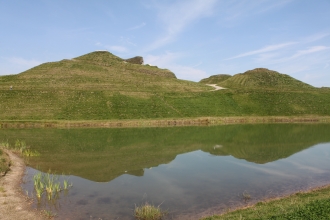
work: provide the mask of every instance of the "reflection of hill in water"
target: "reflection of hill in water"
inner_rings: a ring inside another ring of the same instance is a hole
[[[205,151],[215,155],[233,155],[235,158],[244,159],[250,162],[262,164],[278,160],[279,159],[286,158],[302,150],[322,142],[329,142],[330,138],[328,134],[329,125],[299,125],[280,124],[276,125],[247,125],[236,127],[233,135],[227,138],[217,144],[221,147],[216,147],[216,146]]]
[[[109,181],[125,173],[138,176],[143,176],[145,168],[153,167],[170,162],[175,159],[176,155],[201,149],[215,155],[229,155],[255,163],[265,163],[288,157],[293,154],[316,144],[330,141],[328,133],[330,125],[324,124],[285,124],[263,125],[232,125],[212,127],[185,127],[163,128],[145,128],[99,129],[72,129],[68,130],[58,129],[12,130],[1,130],[0,135],[0,140],[9,140],[12,144],[17,139],[25,140],[27,144],[41,152],[42,156],[38,158],[29,158],[29,165],[43,171],[50,169],[59,173],[65,173],[100,182]],[[220,144],[221,147],[213,147]]]

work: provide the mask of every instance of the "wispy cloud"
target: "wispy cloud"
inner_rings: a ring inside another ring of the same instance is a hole
[[[308,48],[310,49],[304,50],[300,50],[295,53],[291,58],[292,59],[305,55],[312,53],[320,52],[321,51],[330,49],[330,47],[322,46],[315,46],[313,47]]]
[[[222,2],[224,6],[222,8],[226,9],[222,12],[226,15],[224,17],[226,21],[240,20],[246,17],[256,14],[261,14],[274,10],[278,9],[292,2],[292,0],[280,0],[276,1],[268,0],[259,0],[249,1],[236,0],[232,1],[224,1]]]
[[[288,0],[276,1],[272,1],[272,0],[267,2],[268,4],[268,6],[263,6],[259,11],[259,13],[263,13],[283,7],[293,1],[294,0]],[[263,2],[265,2],[264,0]]]
[[[158,55],[153,55],[149,54],[144,57],[144,61],[146,64],[155,65],[162,67],[166,67],[167,64],[169,64],[173,63],[178,59],[182,57],[182,54],[178,53],[165,52],[164,54]]]
[[[121,46],[117,46],[113,45],[115,46],[105,46],[105,48],[111,51],[122,53],[128,52],[128,49],[125,47]]]
[[[175,40],[175,39],[188,25],[197,20],[206,16],[210,16],[212,13],[214,7],[218,0],[186,0],[184,1],[179,1],[169,6],[159,5],[157,7],[159,11],[158,15],[165,28],[165,34],[161,37],[152,43],[147,50],[150,51],[156,49],[165,45]]]
[[[143,23],[135,26],[127,29],[129,31],[136,30],[144,27],[145,25],[146,27],[146,23],[144,21]]]
[[[129,51],[128,48],[124,47],[125,46],[115,45],[105,45],[99,42],[98,42],[94,44],[96,45],[95,46],[101,47],[111,51],[112,52],[127,53]]]
[[[208,77],[207,73],[204,71],[199,69],[194,66],[189,66],[181,65],[177,64],[177,60],[183,57],[184,55],[180,53],[176,53],[166,52],[166,53],[159,55],[149,55],[145,56],[145,63],[158,66],[162,68],[166,68],[171,70],[179,79],[186,79],[194,81],[199,81],[200,79]]]
[[[330,36],[330,33],[316,33],[316,34],[309,36],[303,39],[302,42],[307,43],[308,43],[320,40],[329,36]]]
[[[30,59],[26,59],[18,57],[12,57],[5,59],[12,63],[18,65],[22,66],[27,68],[36,66],[41,64],[43,62],[37,61],[39,60]]]
[[[180,65],[173,65],[170,67],[171,71],[172,71],[176,74],[177,78],[182,79],[186,79],[197,82],[198,81],[209,76],[205,71],[192,67]]]
[[[0,75],[5,75],[16,74],[31,68],[39,65],[43,63],[42,62],[38,60],[34,59],[27,59],[20,57],[1,57],[0,55]]]
[[[285,43],[279,44],[266,46],[260,49],[255,50],[240,54],[236,56],[225,59],[226,60],[230,60],[239,58],[244,57],[260,54],[269,52],[279,50],[292,45],[298,43],[296,42],[287,42],[289,43]]]

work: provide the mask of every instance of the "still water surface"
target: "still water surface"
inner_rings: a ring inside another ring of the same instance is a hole
[[[221,212],[229,208],[256,202],[262,199],[278,196],[330,183],[330,125],[322,124],[274,124],[272,125],[236,125],[209,127],[161,128],[89,129],[58,129],[0,130],[0,140],[4,139],[13,142],[17,139],[25,140],[27,144],[41,153],[40,157],[29,158],[26,179],[23,189],[33,195],[33,185],[32,176],[39,171],[46,172],[50,169],[58,174],[65,173],[74,186],[66,193],[62,193],[58,199],[52,203],[44,202],[40,204],[34,203],[35,208],[51,210],[56,213],[59,219],[132,219],[134,206],[149,202],[169,211],[169,219],[197,219],[203,216]],[[250,195],[251,199],[245,200],[243,195]]]

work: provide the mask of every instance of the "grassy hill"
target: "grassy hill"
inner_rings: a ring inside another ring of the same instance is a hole
[[[230,78],[231,77],[232,77],[231,75],[223,74],[217,74],[219,75],[215,75],[211,76],[208,78],[203,79],[199,81],[200,83],[209,84],[218,84]]]
[[[298,90],[305,89],[310,89],[314,87],[293,78],[285,74],[282,74],[275,71],[269,70],[265,68],[255,68],[257,69],[247,71],[243,73],[234,75],[234,76],[220,83],[220,85],[229,88],[237,88],[241,87],[260,88],[260,87],[267,88],[271,88],[300,89]]]
[[[259,69],[236,75],[220,83],[226,90],[213,91],[213,88],[200,83],[176,79],[175,75],[168,70],[147,65],[133,64],[137,61],[124,60],[108,52],[101,51],[91,53],[69,60],[46,63],[16,75],[0,76],[0,120],[100,120],[123,119],[176,118],[214,116],[254,116],[282,115],[286,116],[295,115],[330,115],[330,90],[314,88],[286,75],[263,69]]]

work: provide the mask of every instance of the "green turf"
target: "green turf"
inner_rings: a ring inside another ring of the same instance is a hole
[[[323,220],[330,219],[330,201],[329,197],[330,193],[330,187],[319,189],[319,190],[306,193],[298,193],[282,199],[266,202],[258,202],[255,206],[245,209],[239,210],[222,215],[216,215],[204,218],[202,220],[226,220],[243,219],[248,220],[252,219],[257,220],[300,220],[304,219],[313,220]]]
[[[46,63],[26,71],[20,74],[0,77],[0,120],[101,120],[124,119],[151,119],[197,117],[248,116],[283,116],[330,115],[330,89],[318,89],[310,86],[283,74],[262,69],[251,71],[231,77],[221,83],[228,89],[216,91],[211,87],[200,83],[177,79],[171,71],[146,65],[132,64],[107,52],[94,52],[69,60],[64,60],[57,62]],[[246,83],[240,85],[237,81]]]
[[[266,89],[288,89],[293,90],[312,89],[313,87],[307,84],[293,78],[285,74],[282,74],[275,71],[269,70],[265,68],[255,68],[257,69],[247,71],[241,74],[237,74],[220,83],[221,86],[228,88],[236,88],[247,87],[257,89],[255,88]]]
[[[10,164],[10,160],[7,154],[1,149],[0,150],[0,179],[2,175],[3,175],[8,171],[9,171]],[[1,145],[1,142],[0,144]],[[3,146],[0,146],[1,147]]]

